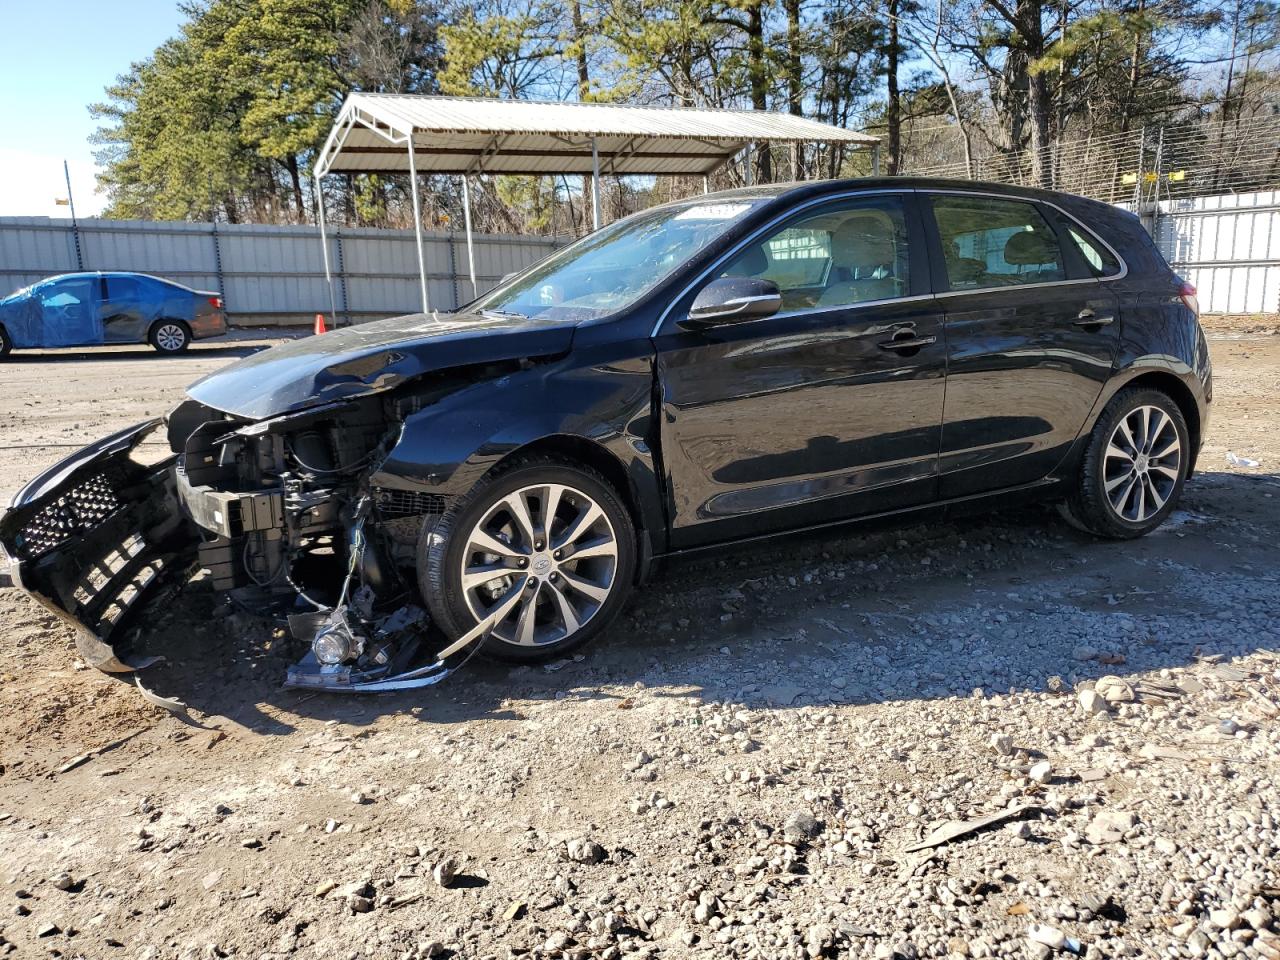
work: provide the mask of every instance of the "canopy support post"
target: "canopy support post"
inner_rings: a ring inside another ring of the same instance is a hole
[[[420,203],[413,138],[411,133],[407,139],[408,159],[414,220],[415,238],[420,275],[420,283],[423,314],[430,312],[422,235]]]
[[[466,173],[462,178],[465,229],[469,271],[472,288],[473,299],[478,297],[478,289],[476,277],[470,195],[469,186],[469,177]]]
[[[880,145],[878,141],[871,148],[872,176],[881,176],[881,162]]]
[[[703,175],[702,179],[703,193],[705,195],[710,193],[709,175]]]
[[[335,326],[339,323],[336,314],[336,305],[328,244],[324,199],[321,187],[321,174],[317,171],[314,176],[314,182],[317,217],[321,241],[324,270],[330,308],[330,316]]]
[[[592,200],[593,230],[599,230],[601,223],[600,171],[596,137],[591,138],[592,164]]]
[[[746,186],[754,186],[754,143],[748,143],[745,149],[744,158],[744,180]]]

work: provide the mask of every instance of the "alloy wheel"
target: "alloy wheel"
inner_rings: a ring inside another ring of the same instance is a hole
[[[157,328],[155,336],[157,345],[165,351],[178,351],[184,346],[186,339],[185,331],[177,324],[167,323]]]
[[[568,485],[550,483],[525,486],[499,499],[483,515],[468,534],[459,572],[460,582],[468,608],[477,621],[505,608],[491,635],[498,641],[523,646],[540,646],[560,642],[580,630],[605,604],[615,585],[619,547],[616,534],[604,510],[588,495]]]
[[[1108,502],[1117,516],[1131,523],[1143,523],[1160,511],[1176,489],[1180,477],[1182,452],[1178,431],[1173,419],[1158,406],[1144,405],[1133,409],[1118,422],[1106,447],[1103,460],[1103,483]]]

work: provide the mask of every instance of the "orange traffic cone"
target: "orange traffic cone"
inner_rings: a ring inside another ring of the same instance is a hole
[[[326,327],[324,315],[320,313],[315,314],[314,330],[314,334],[322,334],[326,332]]]

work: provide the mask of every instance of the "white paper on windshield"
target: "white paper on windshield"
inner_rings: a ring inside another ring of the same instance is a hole
[[[748,203],[711,203],[692,206],[678,214],[674,220],[726,220],[735,218],[748,210],[752,206]]]

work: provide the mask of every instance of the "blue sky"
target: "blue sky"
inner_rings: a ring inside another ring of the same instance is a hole
[[[66,195],[61,161],[69,161],[78,216],[91,215],[102,208],[103,198],[94,194],[92,145],[87,141],[98,125],[88,114],[87,105],[103,99],[103,89],[133,62],[144,58],[166,39],[176,34],[182,20],[176,0],[0,0],[0,16],[4,25],[5,48],[0,60],[0,207],[0,215],[67,216],[66,207],[55,206],[54,199]]]

